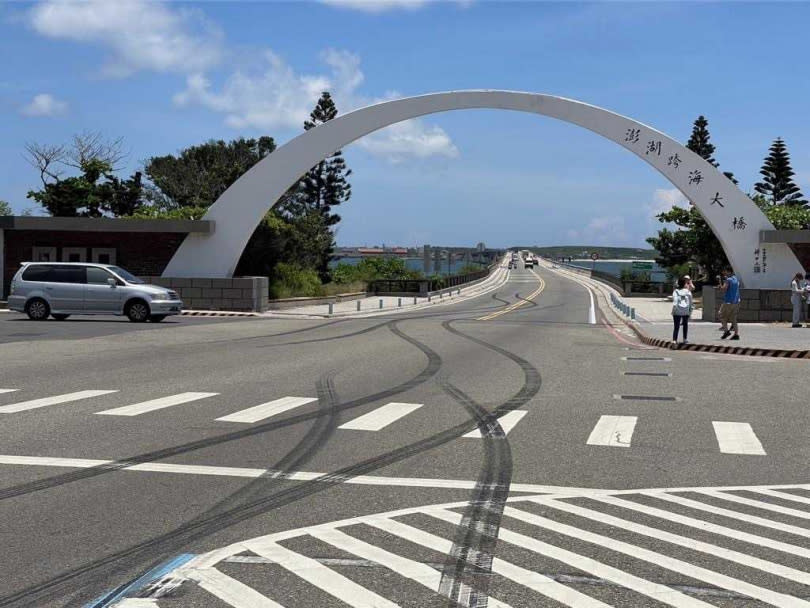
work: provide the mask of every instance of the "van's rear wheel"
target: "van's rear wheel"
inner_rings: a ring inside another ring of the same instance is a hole
[[[150,314],[149,305],[144,300],[134,300],[127,304],[125,312],[130,321],[138,323],[148,321]]]
[[[26,308],[26,313],[31,320],[41,321],[47,319],[50,313],[50,308],[47,302],[40,298],[34,298],[27,303]]]
[[[52,314],[52,316],[55,320],[59,321],[63,321],[67,319],[70,315],[68,314]]]

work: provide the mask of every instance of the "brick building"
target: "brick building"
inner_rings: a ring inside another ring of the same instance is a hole
[[[7,216],[0,219],[0,299],[6,299],[11,280],[23,262],[32,261],[76,262],[96,262],[120,265],[137,276],[159,276],[187,234],[194,233],[211,234],[214,229],[214,222],[203,220],[143,220],[127,219]]]

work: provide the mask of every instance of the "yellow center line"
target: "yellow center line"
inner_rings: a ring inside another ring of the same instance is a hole
[[[546,284],[542,277],[541,277],[533,270],[529,271],[537,278],[540,283],[539,287],[526,298],[512,304],[504,309],[484,316],[476,319],[480,321],[490,320],[513,311],[520,307],[525,305],[538,296],[544,289]]]

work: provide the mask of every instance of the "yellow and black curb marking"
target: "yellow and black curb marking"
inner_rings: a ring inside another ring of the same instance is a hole
[[[539,287],[527,297],[523,298],[501,310],[494,312],[476,319],[476,320],[481,321],[490,320],[513,311],[529,303],[541,293],[545,289],[546,283],[538,274],[531,270],[531,273],[539,280]]]
[[[219,311],[207,311],[185,310],[180,313],[181,316],[186,316],[229,317],[252,317],[259,316],[259,314],[254,312]]]

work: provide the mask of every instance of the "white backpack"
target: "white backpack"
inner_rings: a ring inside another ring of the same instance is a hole
[[[675,290],[673,306],[673,314],[679,316],[688,316],[691,312],[691,294],[686,290],[679,290]]]

